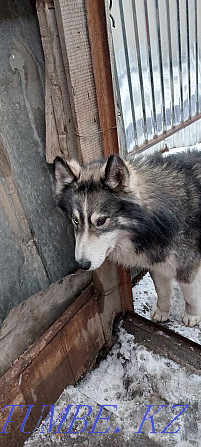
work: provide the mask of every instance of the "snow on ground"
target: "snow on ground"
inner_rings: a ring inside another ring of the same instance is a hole
[[[112,408],[112,423],[104,421],[99,426],[98,431],[106,431],[110,424],[113,433],[118,426],[119,436],[123,436],[126,446],[128,441],[144,434],[137,434],[148,405],[156,405],[152,409],[153,413],[162,405],[166,405],[154,418],[156,434],[150,433],[152,429],[150,420],[145,422],[142,432],[164,447],[172,447],[176,446],[183,447],[200,446],[201,432],[200,422],[201,400],[201,376],[193,374],[172,361],[155,354],[136,343],[133,336],[127,333],[124,329],[120,328],[118,340],[105,360],[101,361],[98,367],[88,374],[75,386],[68,387],[62,394],[56,403],[56,414],[54,420],[62,413],[69,403],[91,405],[97,416],[98,404],[105,405],[116,405],[118,409]],[[53,445],[60,445],[58,435],[48,434],[48,422],[45,423],[32,436],[25,444],[26,447]],[[188,409],[171,426],[168,430],[177,433],[170,434],[161,432],[182,409],[182,407],[172,409],[173,404],[189,405]],[[64,434],[63,445],[68,445],[67,439],[74,438],[74,446],[76,447],[79,434]],[[96,445],[97,442],[90,444],[91,435],[89,433],[82,445]],[[68,418],[62,427],[62,432],[68,431],[70,423]],[[81,430],[84,422],[80,420],[75,429]],[[107,434],[102,435],[94,434],[97,440],[102,436],[107,438]],[[108,417],[108,411],[103,417]],[[114,436],[118,437],[118,433]]]
[[[196,150],[201,151],[201,143],[196,143],[195,145],[179,147],[170,148],[169,150],[164,152],[162,155],[165,157],[169,155],[175,154],[183,152],[192,151]],[[157,152],[159,152],[159,148],[158,145],[155,145],[151,147],[140,153],[135,155],[136,157],[141,156],[145,157],[149,155],[151,155]],[[169,149],[168,140],[169,139],[167,139],[165,140],[164,141],[164,146],[167,146]]]
[[[174,154],[182,152],[186,152],[190,150],[196,150],[201,151],[201,143],[198,143],[192,146],[186,147],[182,147],[170,149],[170,151],[169,152],[165,152],[164,151],[163,156],[168,156],[170,154]]]
[[[201,344],[201,325],[191,328],[184,325],[182,321],[182,315],[184,311],[184,300],[179,286],[176,282],[174,285],[174,291],[172,304],[172,308],[169,320],[162,324],[174,331],[191,340],[200,344]],[[147,273],[143,278],[133,289],[134,304],[135,312],[140,315],[150,320],[151,319],[150,314],[152,307],[156,304],[157,300],[157,296],[154,285],[149,273]]]

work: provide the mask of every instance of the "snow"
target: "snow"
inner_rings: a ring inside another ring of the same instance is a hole
[[[184,302],[182,294],[179,285],[176,283],[174,283],[174,289],[172,307],[171,313],[168,321],[162,324],[175,332],[201,345],[201,325],[191,328],[184,325],[182,321],[182,316],[184,309]],[[143,278],[133,289],[134,304],[135,312],[140,315],[150,320],[151,319],[150,314],[151,308],[155,305],[157,300],[157,296],[154,285],[149,273],[147,273]]]
[[[54,420],[62,413],[69,403],[91,405],[96,414],[98,414],[98,405],[116,405],[117,409],[110,407],[112,415],[112,431],[118,427],[126,443],[135,437],[140,436],[137,432],[147,409],[147,405],[155,405],[150,414],[158,410],[160,405],[167,405],[154,418],[155,425],[157,433],[150,433],[152,429],[150,420],[146,421],[142,429],[143,433],[166,447],[178,446],[183,447],[198,446],[201,434],[199,422],[201,406],[201,376],[193,374],[167,358],[157,355],[136,343],[134,337],[126,332],[123,328],[120,328],[118,340],[105,360],[102,361],[96,369],[89,373],[75,386],[68,387],[62,394],[56,404],[56,412]],[[54,447],[59,441],[58,435],[48,434],[48,425],[46,421],[32,436],[25,444],[26,447],[41,446],[48,440],[54,441]],[[173,404],[189,405],[189,407],[179,419],[172,424],[170,431],[176,431],[180,427],[177,434],[160,433],[182,409],[182,407],[172,409]],[[73,438],[75,447],[79,434],[65,434],[66,439]],[[106,431],[109,426],[106,420],[99,425],[98,430]],[[69,419],[63,424],[61,432],[68,431],[70,424]],[[83,421],[79,421],[75,429],[79,430],[83,429]],[[103,417],[109,417],[108,409]],[[75,408],[71,414],[72,421],[72,413],[75,413]],[[86,409],[81,411],[86,414]],[[96,435],[97,439],[102,435]],[[89,445],[86,440],[84,444]]]
[[[170,149],[170,151],[169,152],[165,152],[164,151],[163,156],[168,156],[170,154],[175,154],[183,152],[186,152],[190,150],[196,150],[200,151],[201,149],[201,143],[197,143],[197,144],[187,147],[182,147]]]

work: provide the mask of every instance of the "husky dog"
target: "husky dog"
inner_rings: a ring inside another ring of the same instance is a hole
[[[193,326],[201,322],[201,153],[197,151],[175,154],[164,157],[160,154],[126,161],[115,155],[101,161],[90,163],[82,168],[74,159],[66,163],[58,156],[54,163],[54,168],[56,183],[56,193],[58,205],[69,215],[73,223],[76,243],[75,248],[75,258],[82,270],[93,270],[101,266],[106,258],[125,266],[138,266],[149,270],[155,285],[158,298],[157,305],[152,311],[152,319],[162,322],[168,319],[171,307],[172,287],[173,278],[180,284],[185,300],[185,310],[183,318],[185,326]]]

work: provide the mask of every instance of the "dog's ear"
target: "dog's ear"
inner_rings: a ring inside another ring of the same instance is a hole
[[[115,191],[120,191],[125,189],[128,187],[130,174],[128,169],[126,165],[122,159],[117,155],[113,155],[108,158],[107,163],[105,169],[105,175],[104,184]]]
[[[75,181],[77,181],[80,175],[80,172],[81,168],[79,164],[76,160],[71,160],[66,163],[61,157],[56,157],[53,164],[55,180],[56,180],[56,195],[60,194],[65,186],[69,185]]]

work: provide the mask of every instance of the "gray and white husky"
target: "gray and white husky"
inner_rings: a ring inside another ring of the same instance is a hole
[[[93,270],[101,266],[106,258],[125,266],[138,266],[149,270],[154,282],[158,297],[157,305],[152,312],[152,319],[163,322],[168,319],[171,307],[172,287],[173,278],[180,284],[185,301],[185,311],[183,319],[186,326],[193,326],[201,322],[201,152],[194,151],[185,153],[175,154],[164,157],[160,154],[143,158],[136,157],[132,160],[126,161],[115,155],[101,161],[90,163],[82,168],[74,159],[66,163],[58,156],[54,163],[54,168],[56,183],[56,193],[58,205],[69,215],[73,223],[76,243],[75,248],[75,258],[82,270]]]

